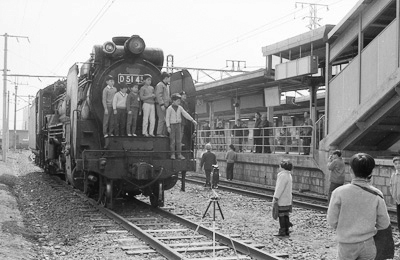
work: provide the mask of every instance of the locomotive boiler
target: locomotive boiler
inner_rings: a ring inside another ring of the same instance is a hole
[[[51,174],[62,174],[67,182],[85,192],[88,196],[95,197],[98,202],[112,209],[115,198],[121,197],[131,197],[141,194],[150,197],[150,201],[153,206],[162,206],[164,202],[164,191],[173,187],[177,181],[179,172],[196,170],[192,143],[184,147],[183,152],[184,160],[170,160],[169,137],[146,137],[139,134],[135,137],[125,136],[104,137],[102,131],[104,109],[102,103],[102,91],[106,86],[105,79],[109,74],[115,78],[117,89],[123,85],[137,83],[141,87],[143,74],[151,74],[153,87],[161,80],[161,69],[163,65],[164,56],[161,49],[147,48],[143,39],[136,35],[129,37],[116,37],[102,45],[95,45],[89,59],[80,66],[76,63],[70,68],[66,80],[56,82],[38,92],[30,112],[32,124],[30,124],[30,147],[36,155],[35,162]],[[185,91],[189,94],[188,100],[192,109],[194,108],[195,91],[191,75],[185,70],[171,74],[171,93]],[[138,123],[140,129],[142,120],[139,116]],[[193,127],[191,133],[195,136]]]

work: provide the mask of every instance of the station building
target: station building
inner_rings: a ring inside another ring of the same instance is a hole
[[[215,129],[218,122],[222,122],[226,135],[231,135],[234,124],[239,120],[245,122],[250,131],[249,140],[254,122],[254,114],[258,112],[265,114],[271,124],[272,132],[276,133],[279,127],[300,126],[304,123],[303,113],[309,111],[313,124],[312,142],[310,155],[301,155],[301,140],[298,150],[287,154],[278,148],[275,153],[257,154],[251,149],[239,154],[239,160],[235,165],[235,179],[267,185],[275,185],[278,164],[282,158],[290,158],[294,163],[293,180],[295,189],[306,190],[320,194],[326,194],[329,186],[329,171],[326,166],[329,154],[336,149],[342,150],[345,160],[358,152],[367,152],[374,156],[377,162],[372,183],[384,193],[386,201],[390,203],[389,183],[390,175],[393,170],[391,158],[398,154],[400,146],[400,91],[398,86],[400,81],[400,12],[399,2],[394,0],[360,0],[337,25],[326,25],[319,28],[262,48],[262,52],[266,59],[266,68],[233,77],[197,86],[197,104],[196,109],[201,130],[204,124],[209,124],[211,129]],[[225,163],[225,152],[215,151],[223,174]],[[346,163],[347,170],[346,181],[350,181],[349,167]],[[202,151],[198,150],[198,158]]]

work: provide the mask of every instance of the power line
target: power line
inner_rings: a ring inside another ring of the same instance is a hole
[[[85,30],[78,39],[73,46],[62,59],[55,67],[54,70],[55,71],[64,64],[71,54],[72,55],[79,46],[84,39],[105,14],[111,6],[116,0],[109,0],[101,9],[96,15]],[[106,8],[107,4],[109,6]]]

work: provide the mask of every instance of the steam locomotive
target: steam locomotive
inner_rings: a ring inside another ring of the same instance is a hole
[[[141,86],[143,74],[151,74],[153,86],[161,81],[161,69],[163,65],[164,55],[161,49],[146,47],[144,40],[138,34],[130,37],[116,37],[102,45],[95,45],[89,59],[79,67],[75,63],[70,69],[66,80],[60,80],[39,91],[30,110],[29,137],[31,149],[35,155],[35,162],[49,174],[61,174],[69,184],[80,189],[106,207],[112,208],[116,197],[133,197],[140,194],[150,197],[151,204],[156,207],[164,205],[164,191],[172,188],[178,180],[178,173],[195,170],[195,164],[192,139],[182,151],[185,160],[170,160],[169,137],[145,137],[139,135],[142,118],[138,119],[138,137],[118,136],[104,138],[102,131],[104,109],[102,103],[102,92],[106,85],[105,80],[108,75],[113,75],[116,80],[116,87],[137,83]],[[195,90],[192,79],[188,71],[184,70],[171,74],[170,93],[185,91],[187,93],[190,112],[194,114],[195,104]],[[189,131],[195,136],[194,127]]]

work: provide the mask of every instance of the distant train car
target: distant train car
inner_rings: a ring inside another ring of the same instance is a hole
[[[143,39],[136,35],[130,37],[116,37],[102,45],[95,45],[90,59],[79,68],[77,64],[73,65],[70,69],[66,80],[57,82],[39,91],[30,110],[30,118],[34,121],[34,125],[30,129],[30,147],[36,156],[36,163],[52,174],[64,174],[67,182],[80,189],[106,206],[112,208],[114,199],[118,197],[134,196],[140,194],[150,197],[150,201],[153,206],[162,206],[164,202],[164,191],[170,189],[176,184],[179,172],[196,170],[192,142],[183,149],[182,153],[186,160],[170,160],[169,137],[149,137],[141,136],[139,128],[137,137],[119,136],[104,138],[102,130],[104,110],[102,103],[102,92],[106,85],[105,80],[108,75],[112,75],[115,79],[117,89],[123,85],[135,82],[142,86],[142,75],[147,74],[152,75],[152,86],[161,81],[161,69],[163,65],[164,56],[162,50],[153,48],[147,48]],[[171,77],[171,93],[185,91],[190,94],[188,98],[189,102],[194,102],[195,96],[195,90],[191,76],[186,70],[174,73]],[[140,128],[142,120],[140,116],[138,122]],[[193,126],[191,134],[195,135]]]

